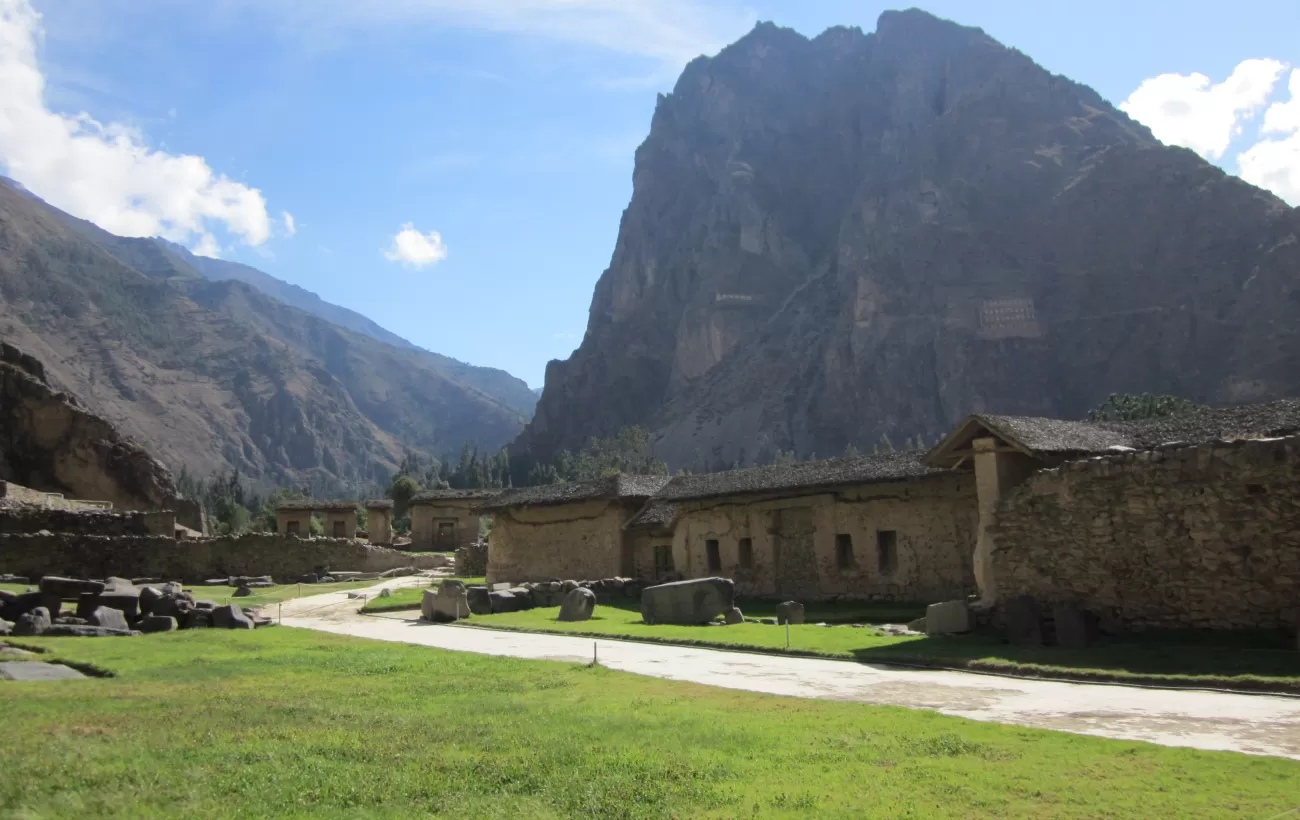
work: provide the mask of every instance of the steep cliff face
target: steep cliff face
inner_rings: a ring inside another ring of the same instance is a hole
[[[48,492],[62,492],[72,498],[112,502],[118,510],[174,509],[175,488],[172,477],[165,467],[134,442],[121,436],[110,423],[81,406],[75,397],[53,390],[46,381],[44,367],[37,359],[7,344],[0,343],[0,479]]]
[[[915,11],[882,14],[874,34],[835,28],[812,40],[765,23],[714,58],[695,60],[656,109],[650,135],[637,152],[633,199],[625,212],[610,267],[597,283],[586,338],[568,362],[552,362],[535,418],[516,444],[541,459],[632,423],[654,429],[658,454],[676,467],[763,459],[779,449],[828,456],[890,436],[935,435],[972,410],[1078,416],[1112,391],[1163,391],[1219,405],[1300,393],[1300,293],[1293,274],[1300,264],[1300,215],[1276,198],[1223,173],[1186,150],[1166,147],[1090,89],[1050,73],[982,33]]]

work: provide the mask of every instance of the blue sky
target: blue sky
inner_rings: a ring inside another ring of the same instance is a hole
[[[420,345],[477,364],[501,367],[540,387],[546,360],[566,357],[584,333],[593,285],[611,257],[620,216],[630,197],[633,152],[647,132],[657,93],[668,91],[687,58],[733,41],[761,18],[813,35],[836,23],[872,30],[886,4],[837,0],[739,3],[686,0],[66,0],[0,0],[0,162],[8,173],[57,205],[119,233],[158,234],[249,264],[355,309]],[[1185,144],[1234,172],[1244,168],[1295,204],[1300,198],[1300,103],[1289,106],[1288,77],[1300,61],[1300,2],[1094,2],[1068,13],[1049,3],[1003,1],[928,3],[926,10],[984,30],[1045,66],[1089,85],[1149,123],[1165,141]]]

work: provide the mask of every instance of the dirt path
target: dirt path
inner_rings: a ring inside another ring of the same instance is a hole
[[[1225,750],[1300,758],[1300,699],[1269,696],[1166,690],[994,677],[961,672],[913,670],[876,665],[552,635],[517,633],[421,623],[406,612],[377,616],[358,615],[360,601],[336,593],[285,602],[281,613],[284,625],[362,637],[492,655],[574,662],[590,662],[595,644],[602,666],[657,677],[772,694],[920,708],[972,719],[1210,750]],[[428,584],[428,579],[408,578],[380,585],[393,587]]]

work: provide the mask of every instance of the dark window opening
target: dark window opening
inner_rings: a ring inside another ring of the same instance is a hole
[[[739,566],[743,569],[751,569],[754,563],[753,556],[752,538],[746,537],[739,539],[738,550],[738,560]]]
[[[333,536],[340,538],[345,537],[346,525],[344,521],[340,520],[334,521],[332,526],[333,532]]]
[[[300,533],[300,521],[296,520],[289,520],[286,525],[286,533],[291,534],[296,534]]]
[[[455,522],[447,521],[439,521],[436,526],[436,532],[435,537],[436,545],[445,549],[455,549]]]
[[[706,541],[706,554],[707,568],[709,572],[714,573],[721,571],[721,563],[719,547],[719,542],[713,538]]]
[[[897,570],[897,532],[892,530],[879,530],[877,534],[877,554],[878,570],[881,575],[891,575]]]
[[[674,569],[674,565],[671,545],[659,545],[654,547],[654,569],[656,577],[662,577],[671,574]]]
[[[841,533],[836,535],[836,559],[837,567],[841,570],[851,569],[856,567],[856,562],[854,554],[852,538],[851,534]]]

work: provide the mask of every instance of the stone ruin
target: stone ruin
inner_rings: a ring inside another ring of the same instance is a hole
[[[40,580],[39,588],[22,593],[0,591],[0,636],[9,635],[16,637],[56,636],[84,637],[135,636],[147,633],[199,628],[251,629],[273,623],[252,609],[197,599],[177,582],[159,583],[151,579],[127,579],[112,577],[104,581],[47,576]]]

